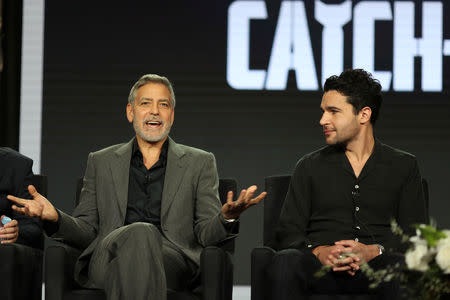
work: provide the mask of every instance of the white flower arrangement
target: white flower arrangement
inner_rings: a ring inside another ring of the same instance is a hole
[[[450,294],[450,230],[439,230],[433,225],[416,225],[416,235],[412,237],[406,236],[396,222],[392,221],[391,225],[393,233],[401,236],[403,242],[410,242],[411,246],[405,253],[406,268],[397,263],[395,266],[388,266],[384,269],[375,271],[367,264],[362,264],[361,269],[372,282],[371,287],[374,288],[380,284],[395,279],[406,285],[411,297],[415,299],[431,299],[435,300],[440,299],[441,296]]]
[[[436,260],[436,262],[443,272],[445,274],[450,274],[450,230],[445,230],[441,231],[446,235],[446,237],[439,240],[436,247],[437,251]]]

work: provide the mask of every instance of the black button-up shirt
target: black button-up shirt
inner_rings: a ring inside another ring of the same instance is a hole
[[[313,248],[319,245],[332,245],[335,241],[352,239],[367,244],[383,244],[387,250],[392,249],[399,250],[399,239],[392,234],[390,224],[393,217],[406,232],[411,232],[411,223],[426,223],[425,207],[421,179],[416,159],[413,155],[393,148],[376,141],[373,152],[357,178],[343,150],[335,147],[328,146],[305,156],[299,161],[292,177],[291,181],[281,214],[277,234],[278,248]]]
[[[130,165],[127,209],[125,221],[125,225],[137,222],[145,222],[154,224],[160,229],[160,224],[161,206],[167,160],[168,140],[163,145],[159,159],[150,169],[146,168],[143,161],[143,157],[140,151],[136,140],[134,140],[132,154]]]

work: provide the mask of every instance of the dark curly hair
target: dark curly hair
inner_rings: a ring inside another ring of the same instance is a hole
[[[347,97],[347,102],[353,106],[355,115],[364,107],[370,107],[372,111],[370,121],[373,125],[376,122],[382,102],[381,86],[378,80],[373,78],[369,72],[361,69],[355,69],[353,70],[349,69],[344,71],[338,76],[335,75],[328,78],[324,85],[324,91],[326,92],[331,90],[335,90]]]

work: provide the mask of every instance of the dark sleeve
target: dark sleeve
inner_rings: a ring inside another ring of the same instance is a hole
[[[291,179],[286,197],[282,208],[278,225],[276,229],[276,240],[269,246],[271,246],[278,250],[291,248],[300,249],[308,248],[309,243],[306,237],[306,228],[309,221],[310,207],[310,187],[308,165],[307,159],[302,158],[298,163]]]
[[[61,214],[59,210],[57,208],[56,211],[58,215],[58,220],[57,222],[47,221],[43,221],[43,228],[44,230],[48,236],[52,236],[54,234],[58,231],[60,226]]]
[[[17,243],[27,245],[36,248],[43,248],[43,243],[42,222],[38,218],[34,218],[28,217],[11,210],[11,218],[17,220],[19,227],[19,235]],[[23,171],[23,178],[22,175],[17,183],[16,181],[17,187],[15,188],[17,197],[27,199],[32,199],[28,191],[27,187],[32,184],[32,179],[33,175],[32,168],[32,160],[27,158],[24,167],[19,171]]]
[[[423,224],[428,222],[427,210],[425,204],[422,181],[417,162],[415,158],[411,163],[408,176],[402,188],[398,209],[398,217],[397,221],[406,234],[411,235],[415,235],[415,230],[412,225],[415,224]]]
[[[237,234],[239,233],[240,221],[239,219],[234,221],[235,222],[227,222],[223,216],[221,212],[219,215],[220,220],[226,231],[230,234]]]

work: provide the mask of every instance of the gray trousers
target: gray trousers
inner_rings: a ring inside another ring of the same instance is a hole
[[[114,230],[99,243],[92,256],[89,267],[89,278],[97,288],[104,289],[108,300],[130,299],[139,300],[166,300],[167,289],[178,290],[185,289],[196,274],[196,266],[185,258],[183,254],[170,242],[162,236],[158,229],[153,224],[138,222]]]

